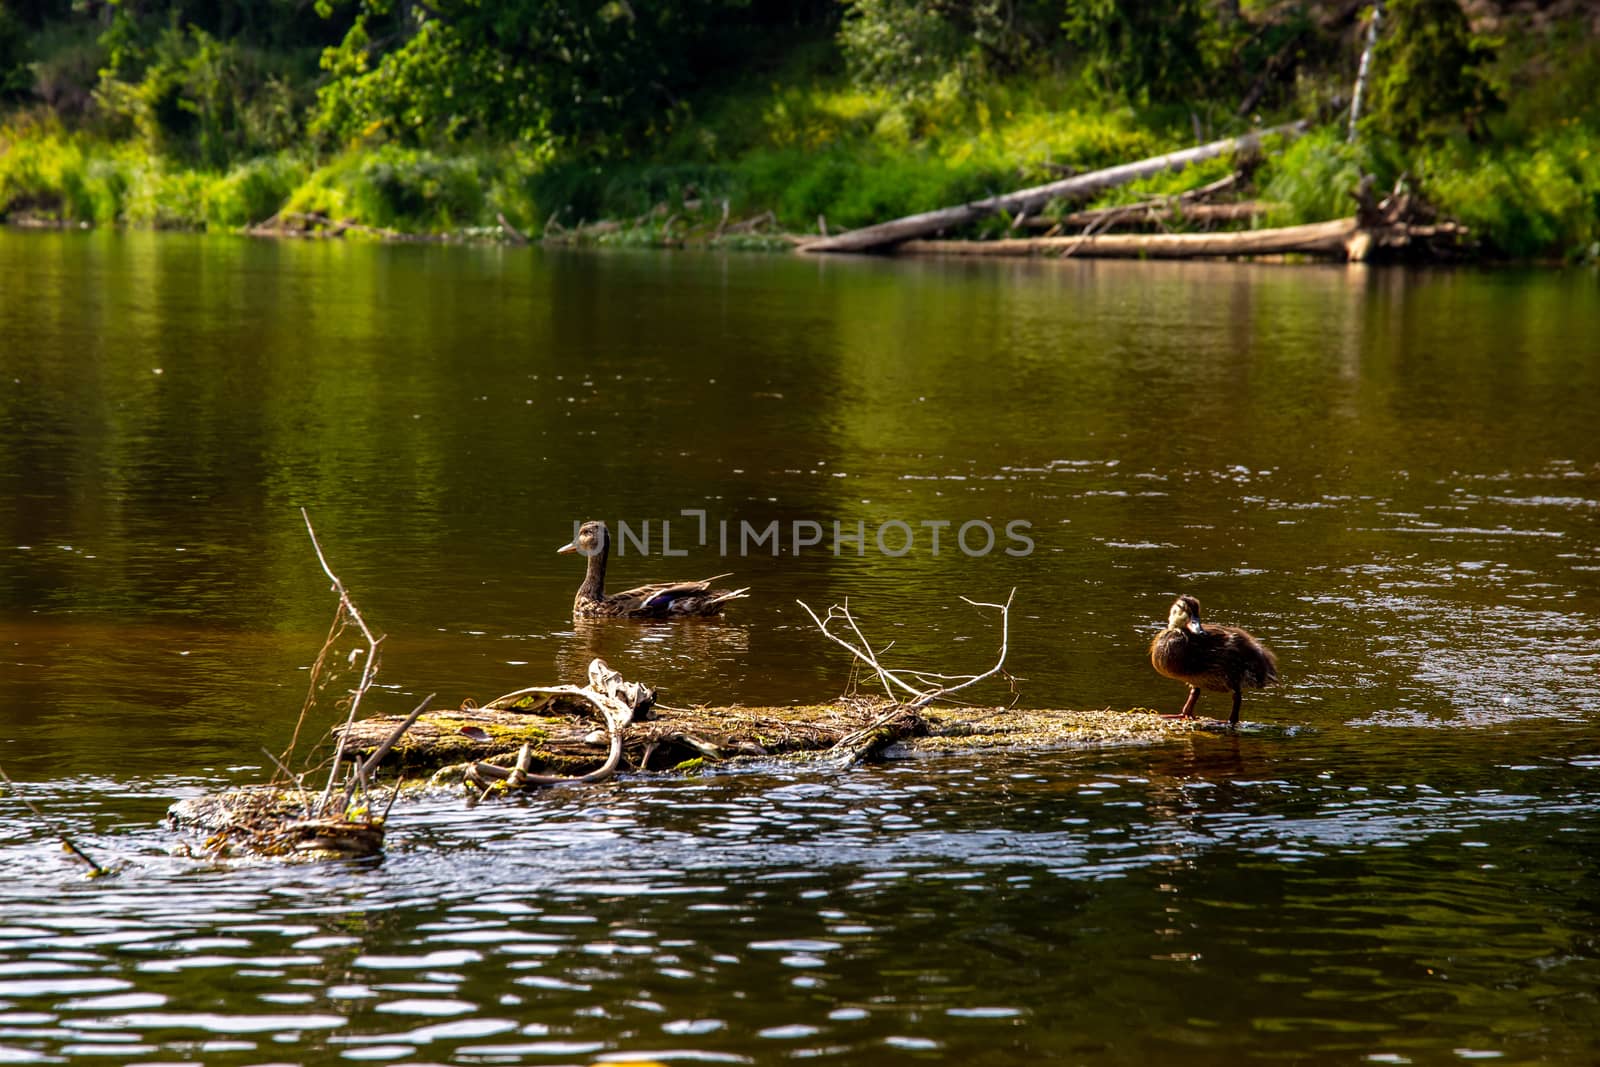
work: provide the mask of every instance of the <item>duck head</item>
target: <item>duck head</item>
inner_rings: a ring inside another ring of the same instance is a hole
[[[1168,630],[1182,630],[1198,635],[1203,632],[1201,622],[1201,609],[1199,601],[1193,596],[1185,594],[1176,598],[1169,610]]]
[[[576,552],[592,559],[605,554],[609,545],[609,531],[603,522],[590,520],[581,524],[573,541],[557,549],[557,553],[571,553]]]

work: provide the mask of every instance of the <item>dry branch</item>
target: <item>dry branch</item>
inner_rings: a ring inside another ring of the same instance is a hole
[[[467,780],[485,787],[503,781],[507,788],[585,784],[602,781],[612,776],[622,761],[627,731],[635,716],[648,714],[655,701],[655,690],[640,683],[630,683],[598,657],[588,665],[589,686],[530,687],[497,698],[484,707],[490,710],[503,708],[538,709],[548,706],[560,695],[581,700],[600,713],[608,736],[608,756],[600,767],[576,776],[531,774],[531,747],[526,741],[520,748],[515,766],[510,770],[488,762],[474,763],[466,772]],[[370,761],[376,767],[379,756]]]
[[[362,700],[372,683],[378,668],[378,646],[381,639],[374,636],[343,584],[332,571],[318,542],[307,511],[302,507],[302,516],[320,564],[339,597],[339,608],[359,629],[367,644],[361,675],[357,685],[349,697],[346,727],[356,719]],[[327,783],[314,810],[316,816],[325,818],[344,755],[342,740],[335,751]]]
[[[281,212],[259,223],[245,227],[244,231],[247,235],[269,237],[304,236],[341,237],[349,231],[390,241],[417,241],[428,239],[388,228],[375,227],[348,220],[335,220],[326,215],[318,213]]]
[[[820,617],[804,601],[796,601],[811,618],[825,637],[851,652],[856,659],[870,668],[883,686],[890,700],[911,709],[921,708],[1003,672],[1009,644],[1009,610],[1015,594],[1014,588],[1004,604],[977,602],[963,596],[962,600],[976,607],[996,609],[1001,614],[1001,644],[995,664],[986,671],[976,674],[954,675],[904,668],[888,669],[879,658],[890,646],[874,651],[849,609],[848,600],[842,605],[830,605],[825,617]],[[839,622],[848,628],[856,641],[848,640],[829,628]],[[908,701],[896,699],[896,691],[913,698]]]
[[[515,227],[506,217],[503,213],[497,213],[497,220],[502,229],[509,237],[514,245],[524,245],[528,244],[528,238]]]
[[[56,827],[52,821],[29,799],[20,790],[4,769],[0,766],[0,775],[13,795],[17,797],[62,843],[63,849],[90,868],[90,877],[100,877],[114,872],[103,867],[67,835]]]
[[[377,767],[392,748],[423,713],[436,694],[430,692],[391,733],[369,757],[356,762],[354,779],[347,781],[343,804],[345,810],[349,809],[353,791],[358,783],[364,793],[369,791],[368,784]]]
[[[345,738],[378,671],[378,650],[381,638],[374,635],[340,579],[332,572],[304,508],[302,513],[316,556],[339,598],[334,618],[311,672],[307,694],[288,749],[282,758],[266,753],[277,769],[267,784],[175,804],[169,813],[176,823],[200,826],[213,831],[202,847],[207,859],[225,858],[238,852],[269,857],[364,856],[381,852],[387,815],[373,817],[370,782],[378,765],[425,712],[434,695],[430,693],[405,717],[389,727],[365,760],[351,753]],[[288,762],[327,675],[336,641],[352,626],[361,633],[365,648],[354,649],[347,662],[352,665],[361,660],[359,680],[343,701],[344,729],[335,731],[336,745],[324,789],[314,801],[304,787],[304,775],[289,770]],[[343,770],[345,775],[336,813],[332,801]],[[359,793],[361,804],[352,803]]]

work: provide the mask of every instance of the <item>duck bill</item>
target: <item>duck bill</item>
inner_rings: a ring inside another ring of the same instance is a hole
[[[1203,629],[1201,623],[1197,620],[1191,617],[1187,623],[1186,628],[1190,633],[1198,636],[1203,634]]]
[[[577,552],[578,548],[575,542],[570,542],[556,550],[558,554],[567,554]]]

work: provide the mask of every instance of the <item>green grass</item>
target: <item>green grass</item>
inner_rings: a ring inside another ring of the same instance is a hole
[[[289,196],[285,205],[288,211],[314,212],[371,226],[411,231],[444,231],[486,224],[488,202],[485,190],[496,174],[492,159],[477,155],[444,156],[429,152],[385,146],[371,151],[346,153],[312,172]]]
[[[1364,173],[1372,172],[1376,163],[1366,145],[1348,143],[1338,128],[1326,128],[1309,133],[1291,142],[1278,154],[1269,157],[1257,178],[1261,199],[1277,205],[1266,221],[1267,225],[1280,226],[1321,221],[1350,216],[1357,206],[1351,195]],[[1384,173],[1375,175],[1385,188],[1392,175]]]
[[[277,213],[289,200],[292,194],[311,174],[311,166],[295,156],[273,156],[254,159],[232,169],[209,183],[203,196],[203,208],[206,225],[211,228],[236,228],[264,221]]]

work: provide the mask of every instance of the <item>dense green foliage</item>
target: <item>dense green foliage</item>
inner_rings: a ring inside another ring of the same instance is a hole
[[[1500,103],[1487,83],[1483,66],[1493,53],[1484,42],[1473,39],[1466,17],[1457,0],[1389,0],[1387,7],[1390,26],[1377,52],[1371,125],[1398,137],[1412,141],[1427,133],[1458,126],[1481,131],[1485,113]]]
[[[737,70],[768,35],[791,28],[760,14],[768,8],[742,0],[677,0],[673,3],[629,3],[623,0],[581,5],[542,0],[486,5],[476,0],[445,0],[399,12],[384,0],[366,0],[343,42],[323,55],[323,66],[332,76],[322,87],[317,125],[326,135],[346,139],[383,134],[409,142],[452,141],[475,135],[508,137],[604,157],[671,128],[684,93],[694,91],[706,71]],[[404,42],[388,49],[377,42],[398,35]]]
[[[1599,50],[1585,5],[1566,21],[1533,21],[1493,2],[1498,37],[1475,31],[1459,0],[1387,0],[1367,115],[1354,145],[1339,129],[1364,32],[1366,4],[1171,0],[1135,5],[1102,0],[824,0],[777,6],[746,0],[608,0],[573,6],[552,0],[317,0],[108,0],[0,0],[0,214],[141,225],[234,227],[287,210],[410,230],[441,231],[492,225],[500,215],[522,228],[636,216],[660,234],[676,219],[745,218],[771,209],[789,229],[848,226],[947,204],[1237,131],[1253,122],[1307,116],[1329,125],[1268,161],[1256,175],[1259,195],[1280,205],[1275,221],[1310,221],[1349,212],[1349,188],[1366,172],[1386,186],[1400,178],[1509,255],[1595,255],[1600,241]],[[1199,171],[1108,194],[1107,201],[1203,182]]]

